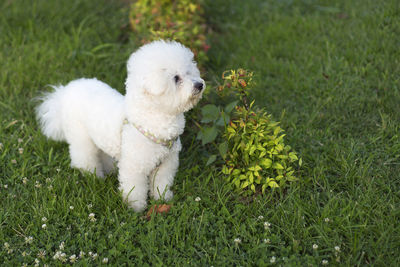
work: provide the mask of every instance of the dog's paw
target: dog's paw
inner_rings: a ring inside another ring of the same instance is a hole
[[[164,197],[163,197],[165,201],[170,201],[173,197],[174,194],[173,193],[171,190],[167,190],[164,195]]]
[[[168,189],[168,190],[165,191],[161,193],[162,192],[159,192],[155,193],[153,197],[154,197],[155,200],[159,200],[161,199],[165,201],[169,201],[173,198],[173,194],[174,195],[172,191]]]
[[[141,212],[145,210],[147,206],[147,202],[146,201],[138,200],[130,200],[129,203],[128,203],[131,208],[136,212]]]

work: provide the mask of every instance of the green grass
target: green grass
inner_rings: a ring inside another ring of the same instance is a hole
[[[231,192],[218,172],[218,167],[204,168],[211,147],[202,147],[195,138],[195,130],[190,118],[183,138],[184,148],[174,188],[173,208],[167,216],[155,216],[148,222],[143,215],[135,213],[122,202],[115,174],[103,180],[70,168],[67,145],[46,140],[40,132],[34,117],[35,102],[30,100],[52,84],[65,83],[78,77],[97,77],[124,93],[126,57],[138,46],[132,34],[127,42],[123,26],[127,21],[127,16],[118,1],[4,1],[0,3],[0,119],[0,262],[10,266],[33,265],[36,258],[52,267],[60,262],[52,259],[62,241],[68,262],[71,255],[85,252],[86,256],[77,260],[80,265],[100,265],[105,257],[110,265],[229,265],[270,265],[274,256],[277,264],[286,266],[319,265],[326,259],[330,265],[360,265],[395,266],[400,264],[400,193],[400,110],[397,105],[400,101],[400,14],[398,1],[345,0],[337,1],[260,1],[207,1],[206,14],[213,31],[206,76],[209,81],[208,90],[212,90],[224,69],[246,67],[255,72],[257,84],[254,95],[257,105],[263,106],[281,122],[287,134],[287,142],[298,151],[303,159],[303,167],[298,175],[303,180],[283,191],[250,200]],[[89,221],[89,213],[95,213],[96,222]],[[97,260],[89,256],[89,252],[98,253]],[[201,104],[216,101],[206,97]],[[47,251],[43,258],[38,257],[39,251]],[[31,243],[24,241],[29,235],[33,238]],[[264,229],[264,221],[271,224],[268,229]],[[335,253],[334,246],[340,246],[340,252]],[[235,238],[241,238],[241,243],[235,244]]]

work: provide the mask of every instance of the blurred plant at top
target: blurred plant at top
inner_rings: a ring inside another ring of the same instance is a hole
[[[206,53],[209,47],[206,41],[206,31],[207,29],[204,17],[204,11],[202,7],[203,0],[138,0],[132,3],[129,17],[131,26],[136,35],[143,44],[159,39],[168,39],[180,42],[191,49],[194,53],[199,64],[202,65],[207,59]]]
[[[217,87],[217,92],[221,97],[226,98],[233,95],[237,100],[229,103],[224,107],[208,104],[202,108],[202,123],[206,124],[201,130],[198,136],[203,144],[212,143],[216,146],[224,162],[222,166],[221,172],[226,175],[228,181],[236,188],[243,191],[248,196],[260,190],[263,194],[267,188],[283,187],[287,182],[296,181],[295,168],[301,166],[302,162],[290,146],[285,144],[283,131],[278,122],[273,121],[271,116],[262,109],[255,107],[254,100],[249,103],[249,96],[252,85],[253,73],[243,69],[224,71],[222,76],[223,84]],[[207,162],[208,166],[216,160],[217,155],[212,155]],[[221,138],[217,139],[218,133],[222,134]],[[218,144],[214,141],[222,139]]]

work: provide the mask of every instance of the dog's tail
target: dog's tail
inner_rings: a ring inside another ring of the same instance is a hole
[[[62,125],[62,108],[61,97],[63,86],[51,86],[54,90],[54,92],[45,93],[40,97],[35,99],[43,102],[36,108],[36,112],[37,118],[41,126],[42,132],[49,138],[57,141],[61,141],[65,139],[65,137]]]

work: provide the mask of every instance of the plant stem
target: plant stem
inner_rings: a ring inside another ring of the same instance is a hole
[[[243,102],[244,106],[248,112],[249,109],[248,100],[248,99],[244,91],[242,90],[240,90],[241,98],[242,102]]]

